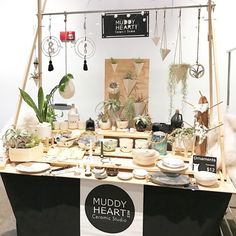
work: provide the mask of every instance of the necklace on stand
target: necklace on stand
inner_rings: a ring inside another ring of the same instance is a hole
[[[198,25],[197,29],[198,27],[197,43],[197,56],[196,63],[190,67],[189,72],[190,76],[192,76],[192,77],[197,79],[201,78],[204,74],[205,70],[203,65],[198,63],[199,55],[199,44],[200,28],[200,20],[201,10],[199,7],[198,12]]]

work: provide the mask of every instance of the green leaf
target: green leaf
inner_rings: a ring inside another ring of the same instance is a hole
[[[43,113],[44,111],[43,112],[44,106],[44,102],[45,104],[44,97],[44,93],[42,87],[40,87],[38,91],[38,109],[42,117],[43,117]]]
[[[19,88],[22,99],[35,111],[36,115],[40,122],[42,122],[41,115],[38,108],[37,107],[35,103],[28,93],[23,90]]]

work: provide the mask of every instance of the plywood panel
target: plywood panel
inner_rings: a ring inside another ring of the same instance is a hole
[[[139,74],[135,64],[135,59],[116,59],[117,63],[117,66],[115,71],[113,70],[111,62],[111,59],[106,59],[105,62],[105,90],[104,88],[105,94],[105,101],[109,98],[109,94],[108,90],[109,84],[113,81],[118,82],[120,87],[120,91],[119,98],[122,103],[128,98],[137,98],[137,96],[142,96],[148,100],[149,94],[149,59],[141,59],[143,63],[142,69],[141,70]],[[134,83],[135,85],[133,88],[132,85],[130,91],[126,89],[124,79],[124,78],[129,72],[131,74],[132,81],[129,83]],[[113,98],[111,94],[110,98]]]

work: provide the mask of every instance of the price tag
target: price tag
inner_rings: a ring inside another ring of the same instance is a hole
[[[206,171],[216,173],[217,159],[216,157],[206,156],[197,155],[193,155],[193,159],[192,170],[197,171]]]

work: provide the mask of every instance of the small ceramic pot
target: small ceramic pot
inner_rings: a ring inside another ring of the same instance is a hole
[[[129,138],[121,138],[119,139],[120,143],[120,150],[123,152],[131,152],[133,148],[133,140]]]

